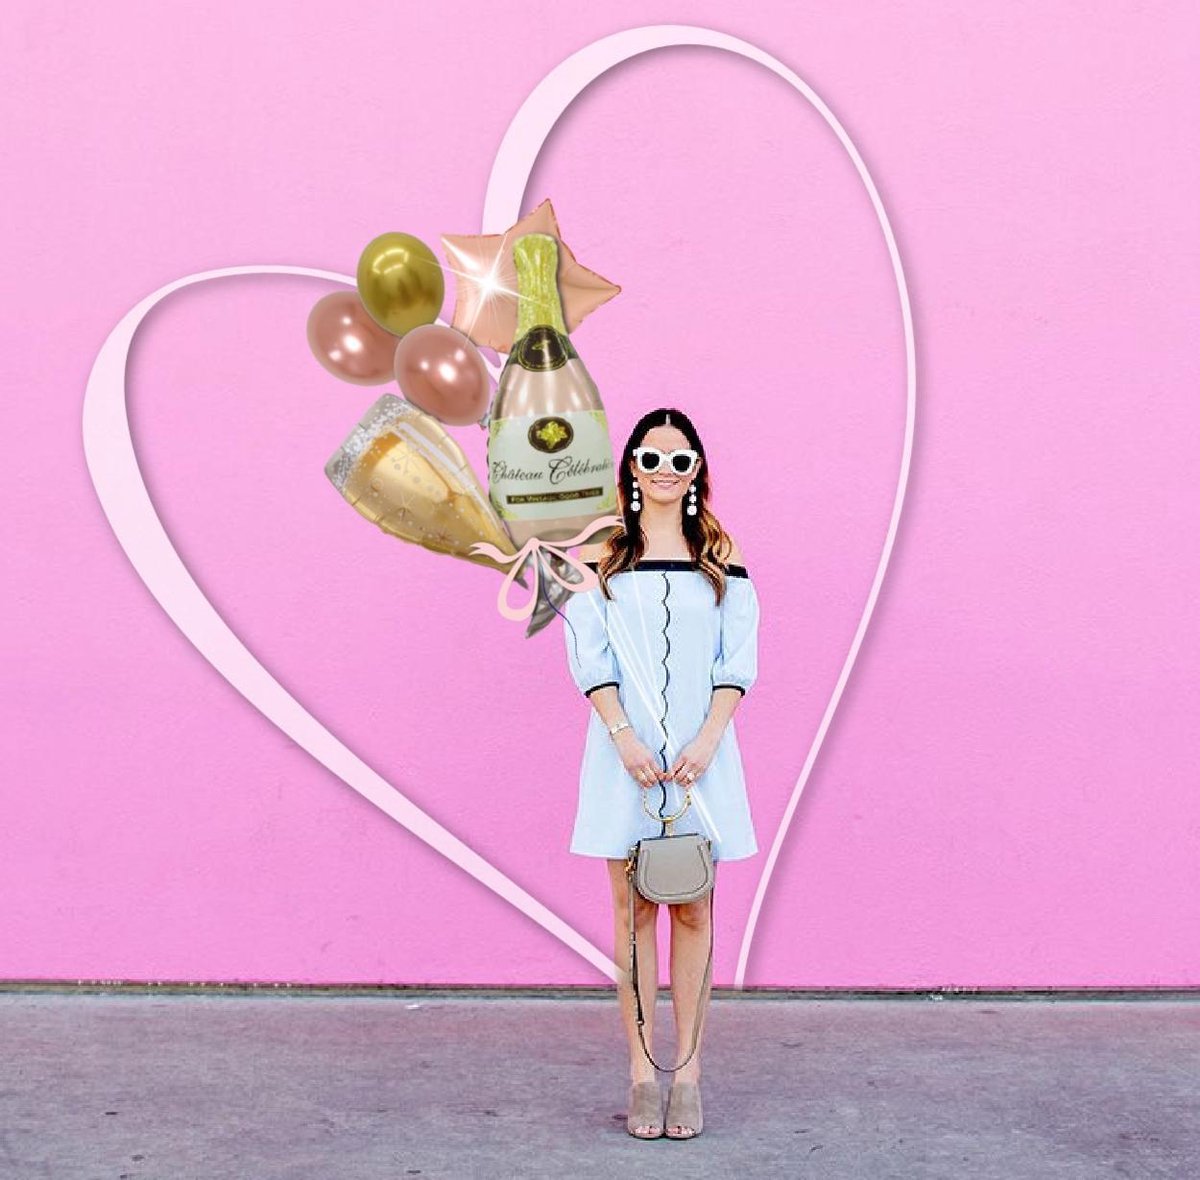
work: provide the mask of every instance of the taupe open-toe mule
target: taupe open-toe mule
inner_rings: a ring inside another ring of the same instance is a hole
[[[636,1138],[649,1139],[662,1137],[664,1129],[661,1094],[657,1080],[631,1083],[629,1094],[627,1132]],[[637,1128],[647,1126],[652,1128],[651,1133],[638,1133]]]
[[[699,1083],[676,1081],[670,1089],[664,1128],[666,1137],[676,1139],[690,1139],[700,1134],[703,1128],[703,1119]],[[671,1128],[676,1126],[686,1128],[683,1133],[673,1133]]]

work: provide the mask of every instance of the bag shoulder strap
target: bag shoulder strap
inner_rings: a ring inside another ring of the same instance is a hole
[[[713,896],[716,882],[709,891],[710,909],[709,917],[710,933],[710,943],[707,962],[696,1005],[691,1048],[686,1057],[674,1067],[667,1067],[656,1062],[646,1044],[644,1033],[644,1013],[640,995],[635,918],[635,903],[634,896],[636,889],[632,858],[626,867],[629,914],[630,948],[630,973],[635,1001],[638,1034],[645,1055],[656,1068],[663,1072],[676,1072],[690,1061],[696,1050],[700,1034],[703,1014],[701,1008],[706,988],[710,979],[714,944]]]

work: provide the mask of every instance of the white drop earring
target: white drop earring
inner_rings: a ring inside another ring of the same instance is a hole
[[[687,514],[694,516],[698,513],[695,484],[694,481],[689,488],[689,498],[686,510]]]
[[[639,487],[635,479],[632,486],[631,505],[632,511],[636,512],[640,511],[641,504],[639,497]]]

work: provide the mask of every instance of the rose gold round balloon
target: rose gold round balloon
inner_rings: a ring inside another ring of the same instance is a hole
[[[393,378],[396,337],[378,324],[365,308],[356,290],[343,290],[327,294],[315,304],[308,317],[307,332],[309,346],[317,360],[330,372],[341,379],[359,385],[376,385]]]
[[[401,390],[409,402],[446,424],[463,425],[478,422],[486,411],[491,395],[488,372],[482,357],[471,340],[461,332],[441,324],[427,324],[408,330],[394,347],[394,374]]]

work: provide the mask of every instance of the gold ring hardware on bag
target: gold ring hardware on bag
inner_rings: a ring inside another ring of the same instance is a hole
[[[695,1053],[701,1029],[701,1007],[711,974],[713,951],[713,899],[715,876],[711,839],[698,833],[672,834],[669,826],[683,814],[691,803],[689,787],[681,807],[673,816],[663,817],[649,810],[643,791],[643,807],[652,818],[663,822],[666,835],[640,839],[629,850],[625,864],[629,907],[630,975],[635,1001],[639,1039],[646,1057],[659,1071],[674,1072],[685,1066]],[[683,1060],[674,1067],[663,1066],[654,1060],[644,1039],[644,1015],[640,995],[635,918],[635,890],[648,900],[661,904],[681,904],[709,896],[710,948],[696,1008],[691,1049]]]
[[[682,816],[691,804],[691,787],[689,786],[684,793],[683,802],[679,810],[672,815],[663,817],[650,809],[647,796],[649,792],[642,790],[642,803],[643,809],[652,819],[659,820],[664,824],[665,831],[669,834],[673,823]]]

